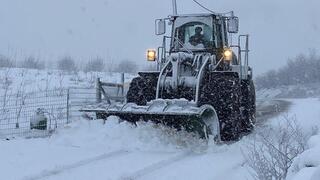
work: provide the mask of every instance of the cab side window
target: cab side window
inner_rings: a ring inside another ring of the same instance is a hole
[[[221,35],[222,29],[221,24],[216,24],[216,32],[215,33],[217,37],[217,46],[218,48],[222,48],[223,46],[223,40],[222,33]]]

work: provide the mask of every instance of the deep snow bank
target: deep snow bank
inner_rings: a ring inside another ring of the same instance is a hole
[[[289,171],[287,178],[289,180],[320,180],[320,135],[315,135],[310,138],[308,142],[308,149],[296,158],[295,158],[293,163]],[[317,130],[320,126],[320,99],[314,98],[310,98],[306,99],[299,99],[291,100],[293,105],[288,114],[289,116],[293,115],[301,127],[305,134],[315,134]],[[279,122],[272,121],[273,125],[274,124]]]
[[[308,143],[309,149],[304,152],[296,158],[289,172],[288,178],[286,179],[291,180],[319,180],[320,178],[320,135],[316,135],[316,136],[311,137]]]

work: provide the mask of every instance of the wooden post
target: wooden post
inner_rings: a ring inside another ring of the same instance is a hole
[[[101,103],[102,101],[101,86],[100,82],[100,78],[97,78],[96,83],[96,101],[97,103]]]
[[[67,124],[71,123],[70,122],[70,116],[69,118],[70,114],[70,102],[69,104],[70,98],[70,90],[68,87],[67,92]]]
[[[124,96],[124,88],[125,82],[124,73],[121,73],[121,82],[122,86],[121,91],[121,95]]]

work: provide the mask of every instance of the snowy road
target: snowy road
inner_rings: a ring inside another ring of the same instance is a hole
[[[229,145],[216,145],[212,143],[207,145],[199,140],[186,137],[184,133],[173,134],[171,130],[148,123],[142,123],[135,127],[127,123],[118,124],[116,118],[111,118],[104,126],[101,121],[81,121],[74,123],[69,127],[59,131],[50,138],[38,139],[18,139],[10,141],[0,141],[0,179],[13,180],[89,180],[129,180],[138,179],[144,180],[153,179],[157,180],[174,179],[180,180],[193,179],[209,180],[216,179],[224,179],[233,180],[251,179],[251,177],[242,154],[242,148],[245,144],[247,137],[240,141]],[[294,113],[302,105],[313,106],[320,104],[317,99],[299,100],[293,101],[292,108],[287,101],[280,101],[258,102],[258,110],[263,113],[258,114],[258,122],[266,122],[265,118],[272,118],[269,120],[276,120],[278,114],[289,107],[289,113]],[[318,111],[317,107],[311,110]]]

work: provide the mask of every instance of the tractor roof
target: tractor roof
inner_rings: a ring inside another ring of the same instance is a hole
[[[170,17],[204,17],[211,16],[215,16],[226,17],[221,14],[217,13],[216,14],[210,13],[200,13],[198,14],[184,14],[174,15],[170,15]]]

